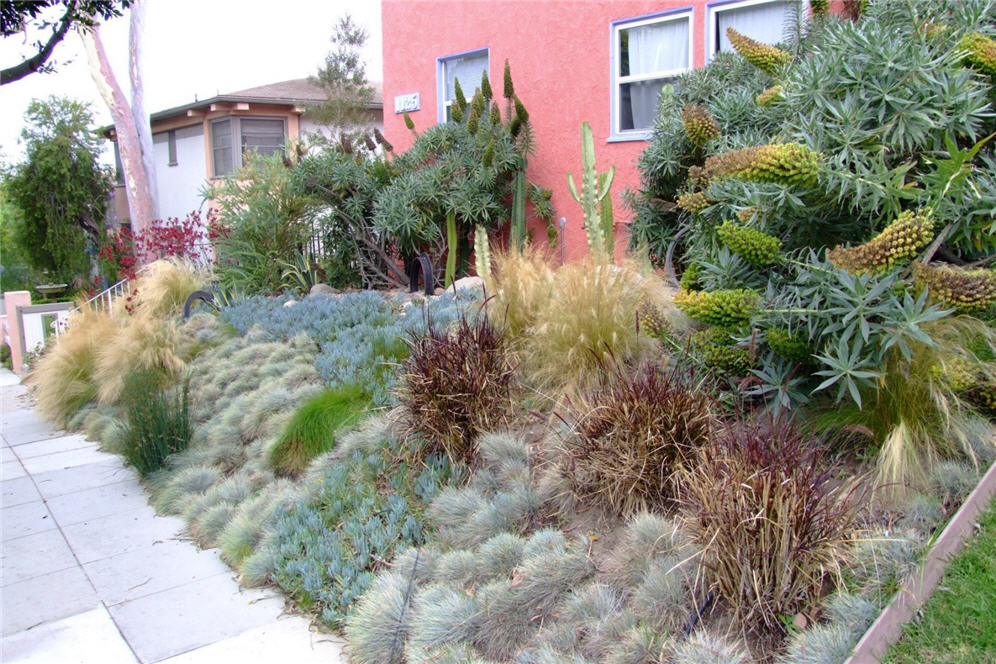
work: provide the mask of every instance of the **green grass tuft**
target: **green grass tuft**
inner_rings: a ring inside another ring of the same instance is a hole
[[[277,442],[269,450],[268,463],[279,475],[298,476],[314,458],[330,450],[336,445],[337,435],[341,430],[357,422],[370,405],[371,399],[362,389],[354,385],[347,385],[325,391],[303,405],[294,413]]]

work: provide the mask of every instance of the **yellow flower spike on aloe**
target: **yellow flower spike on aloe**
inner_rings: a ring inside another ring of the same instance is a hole
[[[930,298],[963,313],[976,313],[989,308],[996,302],[996,271],[982,268],[974,269],[966,269],[949,265],[925,265],[917,263],[914,267],[914,281],[919,287],[927,289]]]
[[[863,244],[850,247],[837,247],[827,251],[827,259],[838,267],[854,273],[874,272],[883,272],[909,261],[934,238],[933,221],[927,216],[909,211],[905,211],[875,237]]]
[[[779,68],[790,62],[793,57],[788,52],[773,46],[759,42],[744,35],[731,28],[727,28],[726,34],[734,48],[750,63],[770,75],[775,75]]]

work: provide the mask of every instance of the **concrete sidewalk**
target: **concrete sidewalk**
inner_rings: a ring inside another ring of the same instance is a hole
[[[282,662],[335,664],[344,661],[340,640],[314,632],[304,617],[283,615],[284,601],[275,590],[240,590],[231,571],[213,550],[202,551],[185,538],[181,520],[156,516],[133,470],[124,466],[119,456],[102,453],[82,435],[71,435],[55,430],[32,411],[30,397],[11,372],[0,369],[0,438],[2,501],[2,588],[2,638],[0,661],[63,664],[125,664],[163,662],[174,664],[246,664]]]

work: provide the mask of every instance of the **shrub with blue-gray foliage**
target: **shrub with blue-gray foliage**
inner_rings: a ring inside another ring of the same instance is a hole
[[[335,296],[314,295],[288,306],[289,296],[277,298],[251,297],[222,311],[219,318],[244,336],[255,325],[259,325],[269,340],[280,341],[304,333],[320,347],[313,364],[328,387],[356,384],[372,397],[375,406],[392,404],[391,390],[395,384],[398,365],[409,355],[405,340],[411,332],[423,331],[430,318],[436,328],[445,328],[458,319],[462,312],[473,311],[479,300],[478,294],[468,292],[446,293],[423,304],[417,299],[406,305],[402,298],[395,295],[366,291]]]
[[[676,639],[698,605],[693,590],[697,556],[674,521],[643,512],[626,525],[617,544],[597,562],[590,554],[591,541],[546,526],[544,492],[536,487],[536,459],[520,436],[503,433],[483,435],[478,441],[481,464],[468,486],[443,489],[431,504],[427,518],[437,530],[428,547],[418,550],[433,561],[427,573],[406,576],[398,571],[406,562],[380,575],[347,619],[346,633],[352,661],[362,664],[435,661],[540,663],[545,662],[610,662],[614,664],[652,664],[674,650]]]
[[[334,628],[341,627],[356,599],[365,591],[384,562],[409,546],[425,544],[426,539],[421,510],[453,476],[454,471],[445,459],[436,455],[425,456],[421,468],[412,468],[398,460],[403,446],[418,444],[403,441],[375,421],[364,430],[344,437],[342,450],[331,453],[314,469],[307,481],[311,492],[296,504],[280,511],[267,545],[273,548],[273,578],[301,607],[315,611],[324,625]],[[382,435],[371,436],[371,428]]]

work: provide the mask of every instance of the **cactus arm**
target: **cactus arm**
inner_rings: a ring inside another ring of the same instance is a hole
[[[602,173],[599,178],[601,193],[599,206],[601,230],[603,244],[607,257],[612,260],[614,253],[614,220],[612,198],[609,192],[609,188],[614,175],[614,167],[612,167],[609,172]]]
[[[600,174],[599,181],[599,191],[597,197],[599,201],[602,201],[608,193],[614,179],[616,169],[613,164],[607,172]]]
[[[574,199],[578,202],[582,202],[579,194],[572,174],[568,172],[567,176],[568,184],[569,191]]]
[[[447,245],[447,256],[444,280],[444,285],[448,288],[453,282],[456,270],[457,248],[457,237],[456,216],[454,212],[450,211],[446,217]]]
[[[526,178],[524,170],[519,170],[515,175],[513,186],[513,205],[512,209],[511,238],[517,250],[521,252],[524,247],[526,234],[525,229]]]

